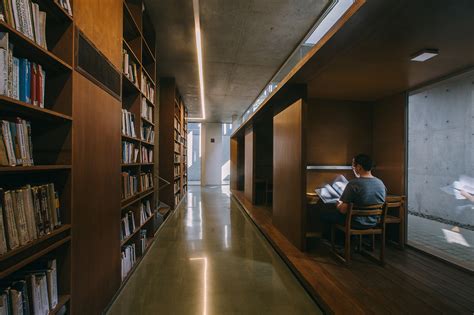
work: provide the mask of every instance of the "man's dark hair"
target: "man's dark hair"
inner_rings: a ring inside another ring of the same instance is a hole
[[[365,154],[359,154],[354,157],[354,164],[357,165],[357,164],[362,166],[362,168],[366,171],[371,171],[373,166],[373,162],[371,157],[369,155]]]

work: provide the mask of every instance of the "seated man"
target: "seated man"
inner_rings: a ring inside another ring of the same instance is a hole
[[[365,154],[359,154],[353,158],[352,164],[352,168],[356,178],[349,181],[340,199],[336,205],[337,210],[326,212],[321,214],[321,221],[329,223],[335,223],[345,225],[346,214],[351,203],[360,206],[378,204],[384,203],[386,195],[386,188],[382,181],[371,174],[373,163],[371,158]],[[376,225],[379,218],[376,216],[368,216],[366,217],[353,217],[351,227],[357,229],[363,229],[370,228]]]

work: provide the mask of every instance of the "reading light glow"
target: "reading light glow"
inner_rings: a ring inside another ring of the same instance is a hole
[[[432,58],[438,55],[438,51],[436,50],[424,50],[417,53],[412,56],[411,61],[423,62]]]
[[[187,118],[194,120],[205,120],[205,108],[204,89],[203,70],[202,53],[201,30],[200,25],[199,4],[199,0],[193,0],[193,8],[195,28],[196,44],[197,55],[198,61],[198,67],[200,86],[200,93],[202,112],[202,118]]]

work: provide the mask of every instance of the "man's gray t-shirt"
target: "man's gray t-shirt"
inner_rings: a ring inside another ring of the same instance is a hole
[[[352,203],[359,206],[378,204],[384,203],[386,195],[386,188],[382,181],[375,177],[361,177],[349,181],[340,199],[343,203]],[[378,223],[378,216],[368,216],[366,217],[353,217],[352,225],[356,228],[372,227]]]

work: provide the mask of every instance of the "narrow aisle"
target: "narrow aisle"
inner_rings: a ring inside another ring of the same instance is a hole
[[[108,312],[109,315],[122,314],[251,314],[321,314],[320,310],[293,275],[289,269],[252,223],[241,211],[231,198],[228,186],[218,187],[208,187],[190,186],[187,199],[172,215],[164,228],[160,231],[156,241]]]

